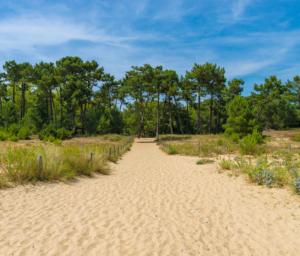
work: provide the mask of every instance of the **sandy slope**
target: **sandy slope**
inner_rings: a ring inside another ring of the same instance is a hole
[[[286,190],[267,189],[248,184],[241,178],[231,178],[224,174],[217,174],[215,165],[197,166],[193,157],[168,156],[160,151],[154,143],[135,143],[132,149],[115,168],[114,176],[98,176],[93,179],[84,178],[69,185],[63,183],[33,186],[22,186],[12,189],[0,191],[0,255],[173,255],[300,255],[300,199]]]

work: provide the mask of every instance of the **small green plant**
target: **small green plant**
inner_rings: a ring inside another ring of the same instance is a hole
[[[291,184],[291,178],[292,180],[291,174],[287,166],[282,165],[284,166],[276,166],[272,168],[272,171],[276,185],[280,187],[284,186],[286,184]]]
[[[220,168],[223,170],[233,170],[231,169],[235,168],[235,162],[233,160],[227,159],[223,159],[218,163]]]
[[[269,187],[273,187],[272,186],[275,182],[275,178],[273,174],[270,170],[266,169],[262,169],[264,170],[260,170],[256,173],[255,180],[258,185],[265,185]]]
[[[215,161],[211,159],[201,159],[197,161],[196,164],[198,165],[202,165],[214,163]]]
[[[169,144],[168,143],[165,147],[165,151],[169,154],[172,155],[178,154],[178,152],[176,148],[176,146]]]
[[[253,134],[252,135],[248,135],[243,138],[240,143],[240,150],[241,154],[246,155],[258,155],[263,153],[264,149],[259,144],[260,139],[257,136],[259,135]]]

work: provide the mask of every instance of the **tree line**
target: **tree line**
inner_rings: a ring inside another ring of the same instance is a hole
[[[176,71],[146,64],[142,66],[134,66],[119,80],[107,72],[95,61],[85,61],[78,57],[67,56],[55,62],[42,62],[34,64],[8,61],[3,65],[3,71],[0,75],[0,126],[2,130],[16,134],[22,129],[24,134],[38,134],[46,136],[62,136],[119,133],[143,136],[157,136],[161,133],[175,134],[194,134],[217,133],[225,131],[229,134],[243,136],[249,134],[255,129],[259,131],[266,129],[279,129],[300,126],[300,77],[297,76],[290,80],[283,82],[275,76],[271,76],[265,79],[264,83],[254,85],[252,93],[248,96],[242,96],[244,81],[240,79],[234,79],[227,81],[224,68],[212,63],[196,64],[183,76],[179,76]]]

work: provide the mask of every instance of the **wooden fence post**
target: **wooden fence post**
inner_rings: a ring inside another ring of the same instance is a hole
[[[92,162],[94,157],[94,153],[92,151],[90,154],[90,162]]]
[[[39,155],[37,159],[37,163],[38,167],[39,178],[42,179],[43,169],[43,159],[41,155]]]

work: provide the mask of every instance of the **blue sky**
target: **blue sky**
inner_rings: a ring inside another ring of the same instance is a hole
[[[156,65],[162,64],[166,68],[175,69],[181,74],[192,67],[193,63],[213,62],[225,67],[228,80],[234,77],[243,78],[246,82],[245,93],[250,91],[253,84],[262,82],[266,76],[276,75],[284,80],[300,73],[300,0],[159,0],[101,0],[76,0],[54,1],[33,0],[29,1],[19,0],[0,0],[0,66],[7,60],[14,59],[18,61],[54,61],[66,55],[77,55],[86,60],[95,59],[109,72],[119,78],[133,65],[141,65],[145,63]]]

